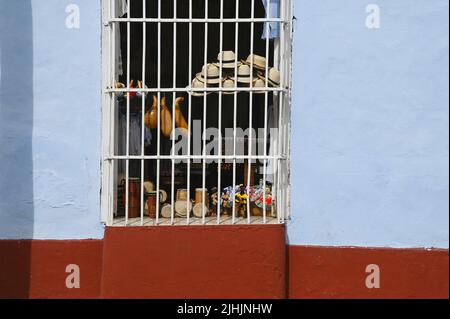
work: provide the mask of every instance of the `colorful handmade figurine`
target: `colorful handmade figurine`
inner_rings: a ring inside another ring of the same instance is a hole
[[[238,216],[240,217],[244,217],[246,216],[247,208],[247,204],[248,196],[246,192],[245,186],[241,184],[239,187],[239,191],[236,195],[236,202],[238,209]]]

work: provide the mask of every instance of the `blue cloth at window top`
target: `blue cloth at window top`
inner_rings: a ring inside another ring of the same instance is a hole
[[[264,30],[262,35],[262,39],[266,39],[267,32],[268,30],[269,35],[269,39],[278,38],[280,35],[280,23],[278,22],[267,22],[264,26]],[[269,14],[270,14],[269,18],[279,18],[280,16],[280,0],[270,0],[270,10]],[[268,9],[268,5],[269,1],[267,0],[262,0],[266,11],[266,17],[267,15]]]

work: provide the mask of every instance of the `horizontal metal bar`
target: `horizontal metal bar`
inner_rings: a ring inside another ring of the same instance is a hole
[[[146,93],[169,92],[196,92],[200,93],[205,92],[249,92],[254,91],[263,92],[267,91],[268,92],[287,92],[289,88],[271,87],[267,88],[261,87],[262,88],[256,87],[251,87],[253,88],[248,87],[228,88],[210,87],[205,88],[197,88],[193,89],[189,88],[136,88],[125,89],[127,88],[121,89],[113,89],[109,88],[103,91],[106,93],[120,93],[137,92]]]
[[[208,159],[212,160],[216,159],[227,160],[234,160],[232,159],[241,160],[267,160],[271,159],[276,160],[287,160],[287,155],[262,156],[254,155],[250,156],[246,155],[239,156],[239,155],[233,156],[235,155],[205,155],[207,156],[199,155],[192,155],[188,156],[178,155],[149,155],[141,156],[137,155],[133,156],[133,155],[128,156],[124,155],[125,156],[108,156],[104,157],[104,161],[111,160],[165,160],[204,160],[202,159],[208,160]]]
[[[136,22],[159,23],[234,23],[238,22],[249,23],[253,22],[257,23],[276,22],[286,24],[291,23],[287,20],[284,20],[280,18],[232,18],[222,18],[224,19],[216,18],[161,18],[111,18],[104,23],[109,24],[119,22],[129,22],[133,23]]]

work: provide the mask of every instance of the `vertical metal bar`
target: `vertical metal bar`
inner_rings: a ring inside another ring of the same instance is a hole
[[[142,101],[141,110],[141,156],[145,156],[145,105],[146,97],[145,92],[141,91],[141,103]],[[142,88],[145,89],[146,77],[146,21],[142,22],[143,32],[143,36],[142,41],[143,45],[142,50]],[[141,227],[144,223],[145,193],[144,195],[145,169],[145,162],[143,158],[141,160],[141,197],[140,195],[141,201],[140,206],[141,210],[140,214],[141,220]],[[143,18],[146,19],[146,0],[142,0],[143,12]]]
[[[219,85],[219,102],[218,109],[219,107],[218,114],[219,118],[218,120],[219,144],[219,148],[218,171],[218,194],[221,194],[221,166],[222,158],[221,160],[222,152],[222,90],[221,92],[222,86],[223,60],[223,22],[220,23],[220,31],[219,40],[220,42],[219,47],[219,51],[221,55],[219,71],[220,78]],[[217,224],[220,224],[221,212],[221,205],[217,205]],[[220,17],[222,22],[223,17],[223,0],[220,0]]]
[[[270,57],[269,54],[269,39],[270,33],[268,22],[265,26],[266,34],[266,61],[267,61],[266,65],[265,74],[266,74],[265,81],[265,89],[266,89],[265,93],[264,114],[264,156],[268,155],[267,154],[267,134],[268,100],[268,93],[267,88],[268,90],[269,66]],[[263,186],[262,184],[263,190],[263,223],[266,224],[267,222],[267,214],[266,199],[267,195],[266,193],[267,171],[267,161],[268,160],[264,159],[263,164]],[[268,19],[271,17],[270,12],[270,7],[271,5],[270,0],[267,0],[267,4],[266,17]]]
[[[118,107],[117,94],[113,92],[112,98],[114,107],[111,112],[112,116],[109,122],[111,129],[109,144],[110,148],[110,154],[118,154],[119,137],[118,139],[119,115],[119,111]],[[119,25],[117,22],[112,24],[112,59],[110,63],[112,63],[112,84],[115,88],[115,83],[118,78],[118,70],[117,59],[116,55],[119,53],[116,50],[117,44],[115,43],[120,41],[116,38],[116,34],[118,34],[120,30],[117,29]],[[113,204],[113,212],[116,212],[118,207],[117,198],[117,191],[118,169],[118,161],[111,161],[112,181],[112,185],[111,189],[113,190],[112,200]],[[113,0],[112,8],[113,12],[113,17],[115,18],[117,14],[116,9],[116,2]],[[113,222],[113,217],[111,213],[111,226]]]
[[[255,13],[255,0],[251,0],[251,15],[252,23],[251,21],[250,42],[251,40],[250,47],[250,53],[252,57],[250,67],[250,73],[251,79],[250,84],[250,88],[253,88],[253,82],[254,60],[253,56],[254,52],[254,21],[253,21]],[[250,91],[249,114],[249,132],[248,151],[248,155],[251,156],[252,154],[252,140],[253,136],[252,135],[253,125],[252,121],[253,113],[253,91]],[[251,167],[252,161],[249,157],[248,161],[247,180],[247,195],[250,196],[250,190],[251,184],[250,186],[251,178],[252,174],[251,173],[252,168]],[[249,225],[251,223],[250,208],[250,200],[248,197],[247,202],[247,221]]]
[[[234,99],[233,124],[233,186],[233,194],[232,199],[233,203],[232,208],[232,224],[235,224],[236,208],[236,202],[235,198],[236,194],[236,144],[237,110],[237,78],[238,68],[237,63],[238,65],[239,35],[239,21],[238,23],[239,15],[239,4],[240,6],[239,0],[236,0],[235,17],[236,15],[235,30],[235,63],[234,78],[235,84]]]
[[[157,164],[156,201],[156,212],[155,225],[159,225],[159,218],[160,198],[159,193],[160,195],[160,162],[159,155],[160,157],[161,133],[161,73],[161,22],[158,22],[158,36],[157,34],[158,39],[157,46],[158,48],[157,75],[158,103],[157,108],[158,106],[157,127],[157,157],[158,155]],[[158,0],[158,19],[161,19],[161,0]]]
[[[277,172],[278,177],[277,180],[278,185],[277,190],[278,190],[277,201],[277,215],[279,223],[283,223],[283,209],[281,184],[281,161],[280,157],[282,154],[283,136],[282,132],[283,128],[283,115],[284,105],[283,101],[284,95],[283,91],[279,91],[279,106],[278,141],[277,145],[278,147]],[[284,79],[285,73],[284,66],[285,66],[284,62],[285,46],[284,40],[285,38],[284,29],[285,23],[284,25],[285,18],[284,5],[285,1],[283,0],[281,2],[280,15],[283,21],[280,26],[280,61],[279,59],[280,67],[279,66],[280,74],[280,87],[283,88],[284,86]]]
[[[277,136],[274,137],[272,133],[270,137],[271,169],[274,171],[270,173],[273,177],[272,194],[274,203],[271,207],[271,215],[274,216],[274,210],[278,217],[278,191],[279,187],[278,176],[279,178],[277,156],[278,152],[278,130],[277,132]],[[272,123],[274,130],[275,128],[279,129],[278,125],[279,109],[280,95],[279,91],[273,93],[272,119]],[[280,37],[274,40],[274,64],[280,71]]]
[[[203,158],[202,160],[203,164],[202,179],[202,187],[204,191],[206,187],[206,158],[205,160],[206,152],[206,139],[204,135],[206,132],[207,110],[207,93],[205,90],[203,93],[203,131],[202,138],[203,142],[202,151]],[[204,40],[204,65],[207,66],[208,40],[208,22],[205,21],[204,25],[205,29]],[[205,203],[205,193],[203,197],[202,224],[206,224]],[[208,0],[205,0],[205,20],[208,19]],[[204,77],[205,77],[204,87],[206,90],[207,84],[207,71]]]
[[[186,219],[187,225],[189,225],[190,219],[190,213],[189,209],[190,205],[190,169],[191,165],[190,161],[191,149],[191,114],[192,98],[192,94],[189,94],[188,101],[188,147],[187,178],[187,214]],[[192,23],[190,20],[189,25],[189,69],[188,73],[189,75],[189,79],[192,79]],[[192,20],[192,0],[189,0],[189,19]]]
[[[177,24],[176,19],[173,25],[173,87],[176,88],[177,86],[176,77],[177,63],[177,47],[176,43],[177,37]],[[172,165],[171,186],[171,220],[170,222],[172,226],[174,222],[175,211],[174,213],[175,193],[175,160],[173,157],[171,161]],[[175,156],[175,107],[176,91],[173,92],[172,111],[172,156]],[[174,10],[173,15],[175,20],[177,17],[177,0],[173,0],[173,4]]]
[[[114,183],[115,176],[113,174],[113,161],[107,161],[102,164],[107,165],[107,172],[109,179],[108,185],[103,190],[108,192],[108,217],[107,217],[109,225],[112,225],[114,216],[114,198],[116,190]],[[108,33],[109,31],[109,64],[107,69],[109,73],[108,80],[109,78],[109,87],[115,87],[115,70],[113,69],[115,65],[114,59],[115,45],[114,38],[115,40],[115,22],[109,25]],[[115,94],[111,93],[108,97],[109,101],[109,108],[106,114],[108,129],[108,154],[113,155],[112,149],[113,141],[114,123],[111,119],[113,118],[112,115],[115,111]],[[109,19],[113,18],[115,3],[110,1],[109,1],[108,5]]]
[[[292,54],[293,32],[293,1],[289,1],[289,8],[288,12],[287,17],[289,24],[289,40],[288,44],[289,48],[288,53],[288,60],[287,64],[289,69],[288,82],[288,97],[287,106],[289,111],[287,117],[287,123],[288,127],[287,134],[287,158],[287,165],[286,169],[289,173],[291,165],[290,158],[291,132],[291,115],[292,81]],[[288,173],[287,180],[288,187],[287,200],[287,209],[285,219],[289,219],[291,212],[291,191],[290,176]]]
[[[127,113],[126,118],[127,123],[126,124],[126,157],[127,155],[126,164],[126,188],[125,193],[126,191],[125,224],[126,227],[128,223],[129,209],[129,158],[128,160],[129,154],[129,149],[130,143],[129,139],[130,129],[130,73],[130,23],[128,20],[127,25],[127,77],[126,75],[127,81],[127,88],[126,113]],[[127,3],[127,15],[129,19],[131,15],[130,6],[130,0]]]

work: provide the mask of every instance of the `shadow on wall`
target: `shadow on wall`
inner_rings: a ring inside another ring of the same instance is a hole
[[[30,271],[30,241],[9,241],[5,239],[32,238],[34,213],[33,194],[32,134],[33,126],[33,50],[32,13],[31,0],[0,0],[0,200],[0,297],[16,298],[28,296]],[[2,296],[3,292],[8,296]]]

